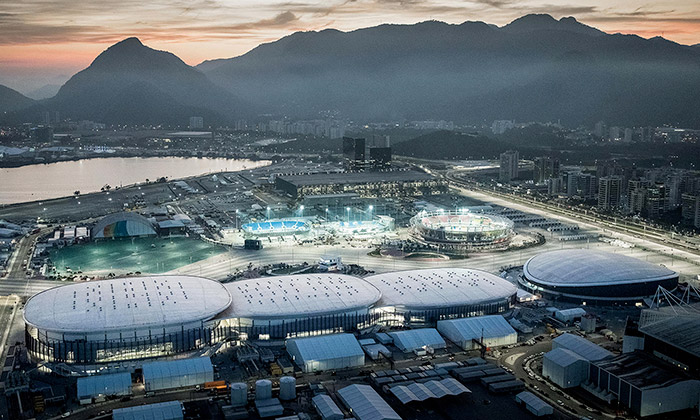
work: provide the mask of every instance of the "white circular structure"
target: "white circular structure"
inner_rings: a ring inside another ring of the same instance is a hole
[[[327,273],[305,274],[269,277],[238,281],[225,284],[234,300],[228,309],[217,317],[223,319],[238,330],[254,335],[266,334],[275,337],[282,337],[311,331],[331,329],[351,324],[356,320],[367,315],[368,311],[381,298],[381,292],[363,279],[347,275]],[[349,321],[345,325],[342,320]]]
[[[30,350],[38,354],[49,354],[53,360],[86,362],[120,360],[138,348],[147,356],[151,352],[168,354],[197,347],[197,340],[202,341],[204,324],[226,309],[231,304],[231,297],[226,289],[218,282],[204,278],[185,276],[154,276],[124,278],[78,283],[46,290],[29,299],[23,310]],[[188,334],[189,338],[180,337],[184,332]]]
[[[382,298],[378,306],[380,311],[392,313],[404,317],[406,321],[413,323],[422,322],[429,323],[435,320],[498,313],[509,309],[515,301],[517,286],[500,277],[480,270],[454,268],[412,270],[379,274],[367,277],[366,280],[382,292]]]
[[[671,291],[676,287],[679,275],[670,269],[621,254],[581,249],[572,249],[546,252],[532,257],[524,264],[521,285],[532,291],[546,294],[550,296],[579,301],[636,301],[654,295],[659,285]]]
[[[507,218],[490,214],[474,213],[459,211],[445,211],[427,212],[423,211],[412,218],[410,224],[415,235],[425,242],[455,247],[461,247],[473,250],[487,248],[503,248],[508,245],[513,235],[513,222]]]

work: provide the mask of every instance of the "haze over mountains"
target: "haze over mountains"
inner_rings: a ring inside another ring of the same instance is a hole
[[[464,122],[489,122],[495,119],[515,119],[519,121],[560,121],[567,124],[592,124],[599,120],[627,126],[670,124],[700,128],[700,48],[680,45],[661,38],[644,39],[632,35],[607,34],[568,17],[557,21],[548,15],[528,15],[500,28],[477,21],[454,25],[433,21],[410,25],[384,25],[347,32],[332,30],[295,33],[274,42],[264,44],[239,57],[207,61],[192,68],[170,53],[149,49],[133,37],[114,45],[95,59],[91,66],[72,77],[53,98],[36,103],[17,115],[27,119],[42,109],[58,110],[68,118],[127,123],[184,123],[189,115],[202,115],[210,123],[225,123],[262,114],[285,115],[295,118],[315,118],[323,110],[337,110],[343,117],[366,120],[407,119],[446,119]],[[27,107],[20,97],[15,104],[0,105],[0,111]]]

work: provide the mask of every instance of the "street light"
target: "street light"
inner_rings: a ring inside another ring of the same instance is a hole
[[[347,217],[347,221],[349,224],[350,220],[350,211],[351,211],[350,207],[346,207]]]
[[[304,205],[301,205],[300,208],[301,213],[301,217],[303,217]]]

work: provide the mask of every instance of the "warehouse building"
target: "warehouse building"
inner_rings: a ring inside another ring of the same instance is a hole
[[[609,359],[590,363],[589,379],[591,384],[585,388],[597,396],[611,403],[617,402],[621,405],[628,408],[638,416],[643,417],[683,410],[693,409],[697,412],[696,408],[700,399],[700,381],[692,378],[648,354],[639,351]]]
[[[600,303],[608,304],[612,302],[625,303],[636,303],[654,295],[659,285],[670,291],[676,288],[679,274],[663,266],[653,264],[621,254],[582,249],[568,249],[540,253],[529,259],[523,266],[523,274],[519,281],[526,290],[552,298],[591,304]]]
[[[351,412],[356,419],[361,420],[401,420],[401,418],[381,397],[370,385],[354,384],[338,390],[338,395],[343,403]]]
[[[365,280],[377,288],[381,293],[381,300],[377,305],[378,322],[393,325],[434,326],[438,320],[502,313],[510,309],[515,303],[517,287],[501,277],[479,270],[455,268],[446,268],[442,269],[424,269],[384,273],[366,277]]]
[[[93,402],[93,399],[98,399],[110,397],[130,396],[132,392],[132,382],[130,373],[129,372],[119,373],[100,375],[85,377],[81,377],[77,379],[77,397],[81,404],[89,404]]]
[[[555,311],[554,316],[555,319],[566,324],[571,324],[576,321],[581,321],[582,317],[586,315],[586,311],[582,308],[571,308],[569,309],[559,310]]]
[[[331,335],[292,339],[287,340],[286,344],[287,350],[292,360],[305,372],[310,372],[340,369],[363,366],[365,362],[365,354],[355,338],[352,334],[335,334]]]
[[[415,402],[422,402],[431,399],[441,399],[448,396],[456,396],[464,394],[471,394],[470,390],[454,378],[446,378],[442,379],[431,380],[419,383],[417,382],[409,382],[404,385],[400,385],[394,386],[389,389],[390,393],[403,404],[407,404]]]
[[[325,394],[320,394],[312,397],[312,403],[317,412],[322,419],[323,420],[340,420],[344,419],[344,414],[331,397]]]
[[[184,416],[183,411],[184,411],[182,403],[178,401],[171,401],[167,402],[143,405],[124,408],[114,409],[112,415],[112,420],[183,420]]]
[[[527,410],[537,417],[552,415],[554,411],[552,406],[548,404],[538,397],[532,393],[528,391],[523,391],[516,395],[515,399],[517,403],[524,405]]]
[[[517,341],[517,333],[502,315],[489,315],[477,317],[438,321],[437,326],[437,330],[445,337],[465,350],[469,350],[479,348],[478,342],[483,338],[483,344],[488,347],[494,347],[515,344]]]
[[[212,364],[210,358],[206,357],[183,359],[168,361],[159,361],[144,364],[142,369],[143,373],[143,381],[146,391],[153,391],[176,388],[186,387],[190,387],[203,384],[214,380],[214,373]]]
[[[399,197],[444,194],[447,190],[447,182],[424,172],[412,170],[405,171],[350,172],[334,173],[317,173],[293,175],[280,175],[275,178],[275,188],[295,198],[318,195],[341,194],[355,193],[364,198],[381,197]]]
[[[565,389],[579,386],[588,380],[589,363],[586,359],[575,353],[562,347],[558,347],[544,354],[543,358],[542,367],[543,376],[549,379],[560,387]]]
[[[405,353],[412,352],[419,349],[429,349],[433,350],[446,348],[446,343],[438,331],[432,328],[422,328],[424,329],[409,330],[394,332],[390,332],[389,334],[393,339],[394,345]]]
[[[568,333],[565,333],[552,340],[552,349],[562,348],[566,349],[578,355],[588,361],[596,361],[614,357],[612,353],[580,336]]]

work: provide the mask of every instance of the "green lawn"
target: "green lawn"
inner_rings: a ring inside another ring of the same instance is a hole
[[[136,272],[156,274],[174,270],[183,266],[226,252],[224,247],[207,243],[200,240],[184,238],[141,238],[114,240],[107,240],[50,250],[50,257],[56,269],[58,274],[66,274],[69,267],[74,273],[79,270],[86,274],[110,273],[121,274],[128,272]]]

